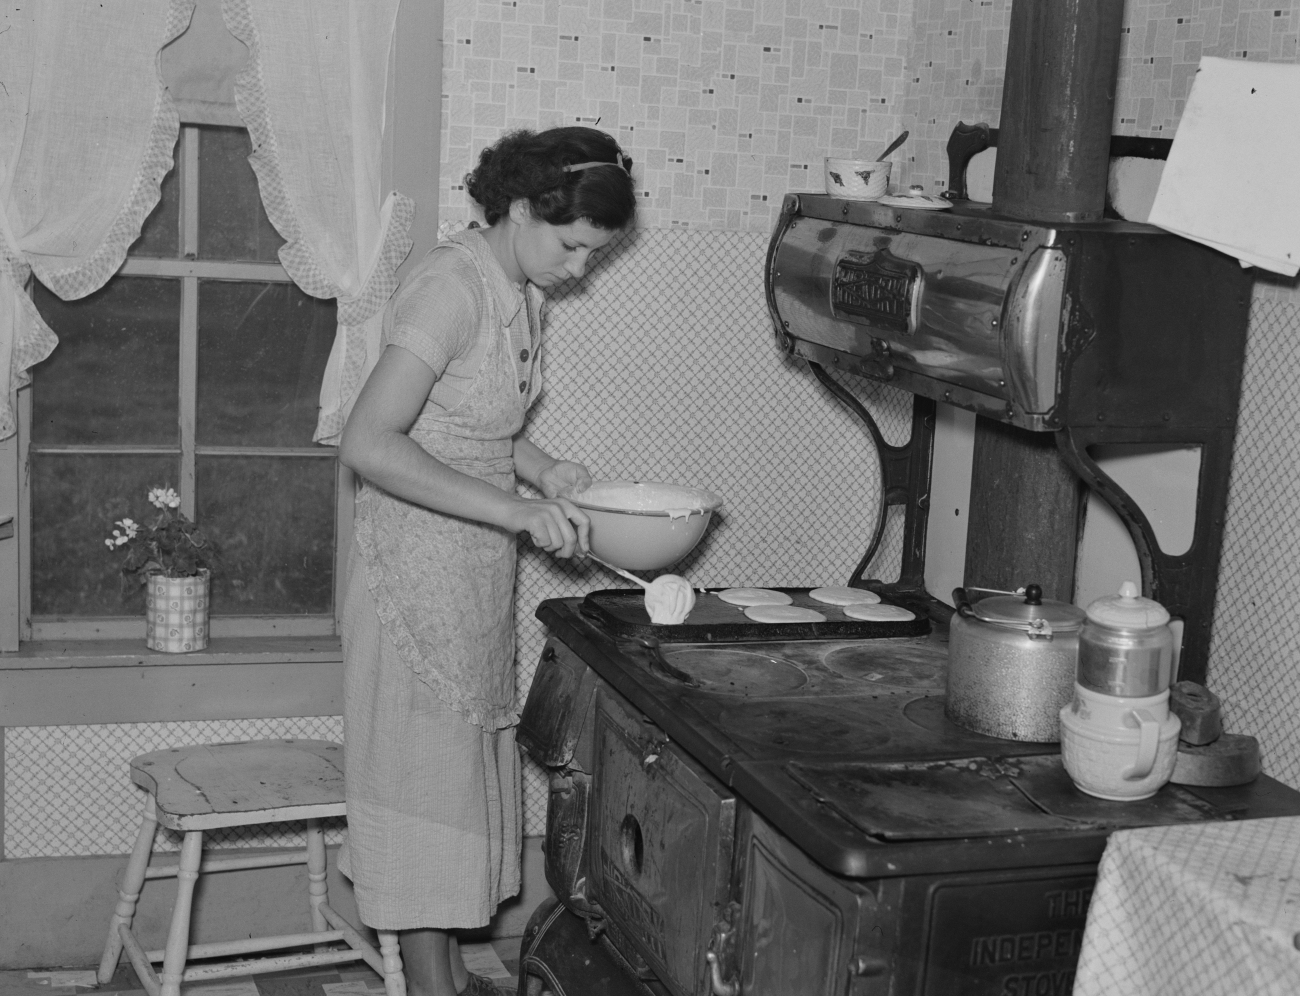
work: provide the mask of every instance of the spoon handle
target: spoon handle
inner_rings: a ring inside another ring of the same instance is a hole
[[[621,576],[645,588],[649,588],[649,583],[623,569],[619,568],[589,552],[588,557],[592,560]]]
[[[910,132],[905,130],[893,141],[877,159],[878,162],[883,161],[905,141],[909,136]]]

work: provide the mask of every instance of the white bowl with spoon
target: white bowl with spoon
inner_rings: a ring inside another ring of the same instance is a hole
[[[706,490],[662,482],[600,481],[568,499],[586,512],[590,520],[589,542],[592,554],[603,563],[625,570],[658,570],[676,563],[689,553],[699,542],[713,514],[724,503],[722,498]]]

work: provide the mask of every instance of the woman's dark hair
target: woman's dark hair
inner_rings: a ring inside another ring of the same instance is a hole
[[[553,225],[567,225],[584,218],[598,228],[613,230],[623,228],[634,216],[636,203],[630,171],[632,162],[610,135],[593,128],[575,126],[554,128],[539,132],[524,130],[512,131],[481,152],[477,167],[465,176],[466,191],[482,206],[489,226],[508,213],[512,201],[527,198],[534,217]]]

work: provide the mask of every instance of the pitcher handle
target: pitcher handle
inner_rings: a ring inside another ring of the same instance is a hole
[[[1161,724],[1148,709],[1133,710],[1132,716],[1141,724],[1136,763],[1124,769],[1121,775],[1127,780],[1139,780],[1149,775],[1154,765],[1158,748]]]

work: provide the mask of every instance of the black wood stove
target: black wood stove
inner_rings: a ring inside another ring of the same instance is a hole
[[[1300,794],[1266,777],[1238,788],[1193,790],[1171,785],[1144,803],[1108,803],[1078,793],[1061,767],[1056,745],[997,740],[966,731],[943,716],[946,627],[927,622],[858,624],[819,604],[827,623],[767,627],[760,641],[741,611],[707,592],[683,627],[650,627],[639,591],[619,590],[543,602],[537,613],[550,631],[524,714],[519,739],[551,773],[545,870],[559,901],[539,908],[528,928],[521,959],[521,993],[824,996],[1069,993],[1097,863],[1109,832],[1125,826],[1300,814]],[[886,593],[888,599],[924,612],[921,601]],[[790,590],[796,604],[810,604],[805,591]]]

